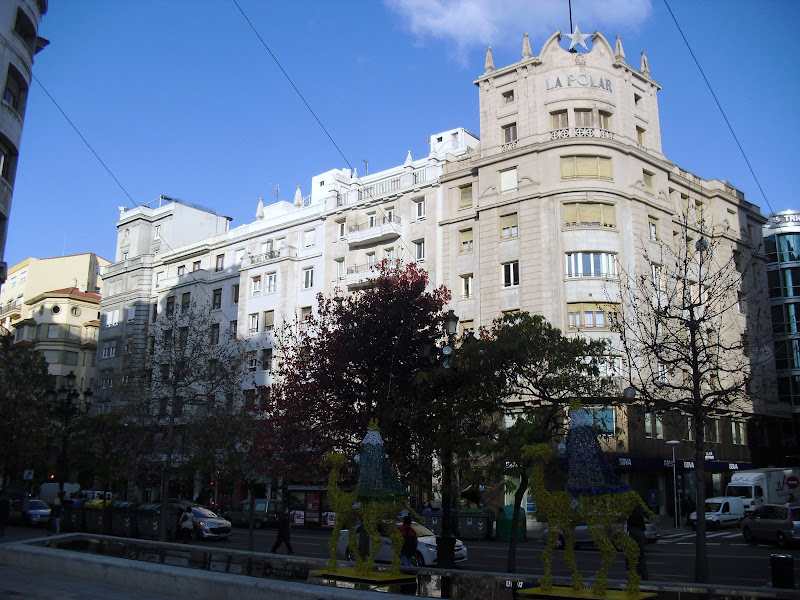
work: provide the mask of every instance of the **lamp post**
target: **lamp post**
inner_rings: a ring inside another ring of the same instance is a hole
[[[69,426],[71,419],[87,413],[90,406],[93,393],[91,389],[87,389],[81,392],[75,387],[76,376],[72,370],[65,378],[66,384],[55,390],[50,390],[47,395],[51,410],[62,419],[62,439],[60,459],[61,466],[59,480],[59,498],[63,499],[64,485],[65,481],[68,476],[68,458]]]
[[[678,505],[677,483],[676,470],[675,446],[681,443],[679,440],[670,440],[665,443],[672,447],[672,459],[674,503],[675,519],[675,527],[677,530],[680,526],[680,517]]]
[[[443,511],[441,535],[437,537],[437,565],[441,568],[450,569],[454,567],[454,557],[455,535],[454,516],[451,511],[452,507],[452,486],[453,466],[452,445],[450,437],[453,429],[447,424],[449,431],[444,437],[442,451],[442,507]],[[451,366],[451,357],[454,351],[453,341],[456,333],[459,317],[450,309],[444,318],[447,336],[447,344],[442,349],[443,358],[442,366],[448,370]],[[447,419],[451,418],[450,402],[446,400],[448,409]]]

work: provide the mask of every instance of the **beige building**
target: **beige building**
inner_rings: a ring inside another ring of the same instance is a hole
[[[31,77],[34,55],[48,45],[48,41],[38,36],[38,29],[41,18],[48,10],[48,0],[6,0],[0,3],[0,74],[4,80],[3,95],[0,104],[0,284],[6,280],[6,265],[4,255],[15,178],[28,92],[32,81]]]

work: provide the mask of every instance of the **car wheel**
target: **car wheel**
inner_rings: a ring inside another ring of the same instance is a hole
[[[355,562],[355,555],[352,550],[348,548],[346,551],[345,556],[346,554],[346,559],[349,561]]]
[[[264,522],[259,520],[255,520],[254,527],[256,530],[260,530],[264,528]]]
[[[785,536],[784,533],[779,531],[777,534],[777,543],[778,547],[783,548],[787,547],[787,541]]]
[[[423,556],[418,550],[411,558],[411,562],[412,566],[417,567],[425,567],[425,562]]]
[[[560,534],[557,538],[555,548],[559,550],[563,550],[564,549],[566,544],[565,541],[564,537]]]
[[[750,544],[754,543],[754,541],[751,529],[749,527],[745,526],[742,530],[743,535],[745,542]]]

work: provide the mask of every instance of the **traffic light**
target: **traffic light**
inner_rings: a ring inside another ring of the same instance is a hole
[[[52,482],[55,478],[55,474],[51,474],[49,478]]]

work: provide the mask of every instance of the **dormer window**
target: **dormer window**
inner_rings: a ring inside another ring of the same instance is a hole
[[[503,104],[509,104],[514,102],[515,100],[514,90],[512,89],[513,90],[509,90],[502,93]]]

